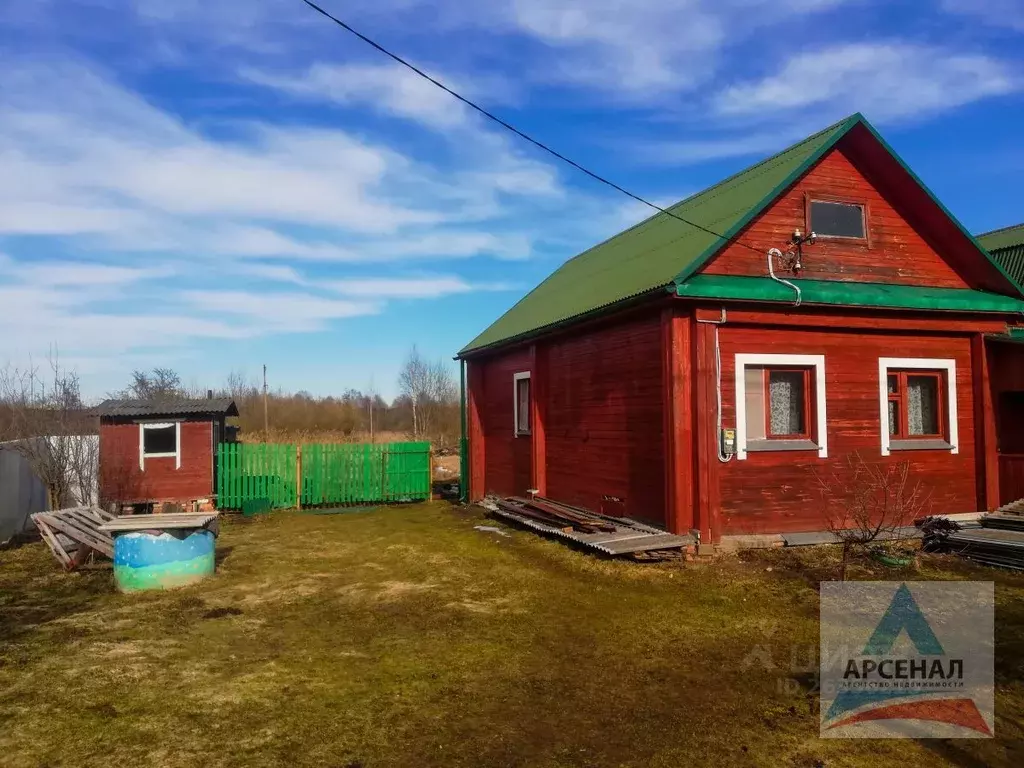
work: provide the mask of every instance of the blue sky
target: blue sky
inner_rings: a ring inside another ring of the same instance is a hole
[[[371,384],[390,397],[402,358],[414,342],[427,356],[448,358],[563,260],[647,215],[642,207],[542,155],[386,59],[294,0],[37,0],[0,6],[0,365],[40,361],[52,347],[81,373],[86,393],[94,398],[126,382],[131,368],[167,365],[198,387],[218,386],[233,369],[255,376],[265,362],[274,386],[323,394]],[[323,6],[533,134],[661,205],[671,203],[857,110],[865,114],[967,227],[979,232],[1024,220],[1020,183],[1024,170],[1024,2],[1017,0],[514,0],[474,3],[458,0],[323,1]]]

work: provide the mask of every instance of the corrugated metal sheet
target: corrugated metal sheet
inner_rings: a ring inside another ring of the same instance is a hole
[[[150,417],[202,415],[215,415],[238,416],[237,408],[232,398],[208,398],[204,399],[165,401],[156,400],[152,401],[120,399],[109,399],[92,409],[94,414],[103,417]]]
[[[583,533],[579,531],[562,529],[495,506],[493,509],[488,507],[494,515],[510,520],[541,533],[555,536],[569,540],[609,555],[618,555],[680,548],[696,545],[696,540],[690,535],[676,535],[624,518],[604,518],[615,523],[616,528],[614,532]]]
[[[1019,282],[1024,282],[1024,244],[989,252],[992,256],[1003,268],[1006,272]]]
[[[1012,277],[1019,283],[1024,283],[1024,223],[978,235],[978,242],[987,249],[994,260]]]

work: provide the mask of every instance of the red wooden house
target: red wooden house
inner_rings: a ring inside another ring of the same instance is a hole
[[[177,503],[182,505],[211,500],[215,494],[216,446],[225,439],[225,418],[239,414],[231,398],[211,398],[205,399],[169,401],[105,400],[94,411],[100,417],[99,444],[100,499],[105,503],[132,504]]]
[[[539,493],[565,502],[654,522],[674,532],[699,531],[703,541],[719,541],[723,535],[823,530],[818,479],[855,451],[868,461],[910,460],[914,477],[928,485],[936,513],[964,513],[995,508],[1000,503],[998,431],[990,371],[994,358],[1024,392],[1024,348],[1001,343],[1024,318],[1023,289],[962,227],[860,115],[855,115],[670,208],[689,223],[661,213],[569,260],[460,352],[468,382],[469,496]],[[1024,496],[1024,487],[1005,487],[1004,494]]]

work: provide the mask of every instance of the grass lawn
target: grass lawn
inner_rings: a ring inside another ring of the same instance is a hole
[[[1024,578],[932,557],[911,578],[996,580],[997,586],[997,739],[969,741],[819,740],[813,683],[817,630],[817,579],[831,553],[780,551],[728,558],[709,564],[645,564],[600,560],[523,531],[506,538],[472,529],[485,520],[477,512],[433,504],[333,515],[278,513],[261,519],[226,519],[219,542],[218,576],[204,584],[171,592],[118,595],[108,568],[64,575],[40,543],[0,553],[0,764],[7,766],[432,766],[1019,766],[1024,763]]]

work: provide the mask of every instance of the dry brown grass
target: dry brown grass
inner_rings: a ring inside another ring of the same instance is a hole
[[[478,511],[428,504],[331,515],[282,514],[225,521],[218,545],[222,560],[212,581],[172,592],[118,595],[106,568],[69,575],[59,571],[42,544],[0,553],[0,762],[10,768],[56,766],[351,767],[612,766],[677,768],[682,765],[743,766],[1014,766],[1024,764],[1024,578],[928,558],[914,578],[983,578],[997,581],[997,740],[968,742],[824,741],[817,738],[816,698],[802,674],[795,689],[779,686],[793,675],[789,660],[817,647],[817,569],[834,568],[834,556],[819,552],[771,552],[694,566],[601,560],[519,530],[506,538],[473,529],[486,521]],[[778,666],[749,663],[752,651],[764,647]]]

